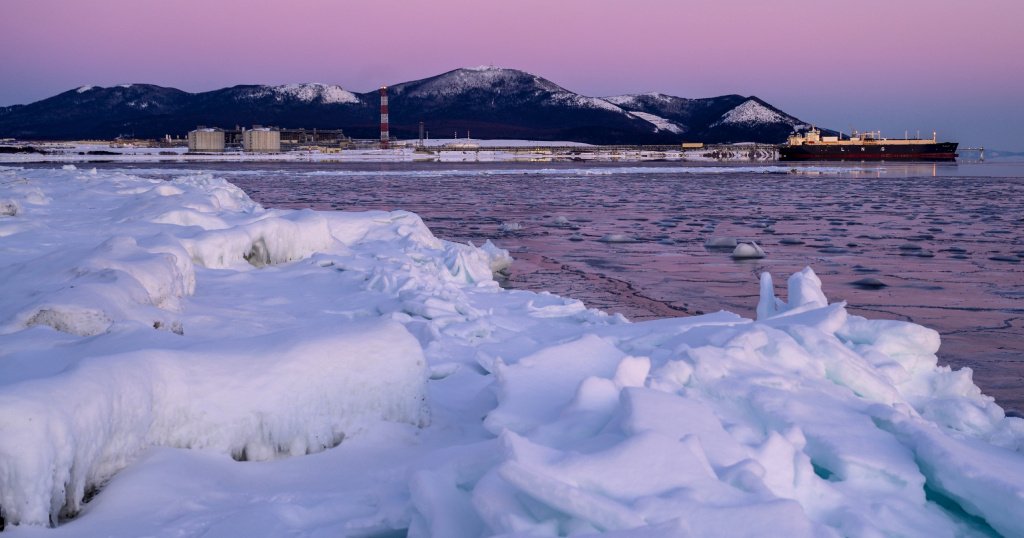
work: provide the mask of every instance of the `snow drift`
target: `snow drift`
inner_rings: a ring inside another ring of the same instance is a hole
[[[437,240],[413,213],[343,213],[264,210],[228,183],[205,174],[161,182],[114,172],[0,169],[0,201],[16,209],[0,217],[5,258],[0,268],[0,509],[15,535],[41,524],[56,535],[165,534],[491,536],[643,535],[648,536],[952,536],[1024,536],[1024,420],[1009,417],[971,382],[971,371],[937,366],[938,333],[916,324],[852,316],[842,303],[830,303],[811,268],[790,276],[784,299],[769,274],[762,275],[756,321],[728,313],[633,323],[551,294],[500,290],[490,275],[511,263],[508,253],[489,243],[480,248]]]

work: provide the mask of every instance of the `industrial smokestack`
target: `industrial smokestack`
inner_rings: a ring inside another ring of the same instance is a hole
[[[388,106],[387,86],[382,86],[379,91],[380,97],[380,149],[388,149],[389,145],[389,129]]]

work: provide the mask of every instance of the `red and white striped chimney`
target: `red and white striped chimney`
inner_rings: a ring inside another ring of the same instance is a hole
[[[388,149],[389,145],[389,130],[387,86],[382,86],[379,91],[380,99],[380,149]]]

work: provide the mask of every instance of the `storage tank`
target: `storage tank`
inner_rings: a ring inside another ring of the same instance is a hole
[[[223,130],[215,128],[208,128],[200,127],[188,133],[188,150],[191,152],[223,152],[225,149],[225,135]]]
[[[259,127],[243,131],[243,149],[247,152],[281,152],[281,146],[280,131],[276,129]]]

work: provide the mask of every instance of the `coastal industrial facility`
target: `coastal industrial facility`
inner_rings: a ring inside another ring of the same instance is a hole
[[[188,133],[187,140],[189,153],[221,152],[231,149],[240,149],[247,152],[270,153],[310,146],[342,148],[350,146],[353,141],[340,129],[314,129],[266,127],[255,124],[251,129],[237,126],[233,129],[215,128],[200,126]]]
[[[379,89],[379,138],[354,140],[339,129],[312,129],[257,125],[229,128],[198,126],[189,132],[186,139],[172,138],[169,134],[159,141],[119,138],[109,145],[113,148],[159,147],[168,149],[187,145],[188,152],[197,155],[233,152],[268,154],[294,152],[304,155],[336,154],[346,149],[361,150],[379,149],[394,155],[412,151],[414,160],[450,159],[469,160],[494,160],[498,154],[515,160],[590,159],[629,160],[713,160],[721,161],[812,160],[842,160],[857,161],[874,160],[951,161],[956,159],[958,150],[977,152],[979,160],[984,160],[984,148],[959,148],[956,142],[940,142],[935,134],[929,139],[912,138],[895,139],[883,138],[880,133],[854,133],[850,136],[811,128],[806,132],[794,132],[786,144],[758,143],[709,143],[690,141],[658,145],[599,145],[518,141],[510,144],[497,141],[486,143],[470,139],[468,128],[465,139],[459,138],[457,131],[453,140],[431,143],[423,121],[419,121],[419,140],[400,141],[391,137],[388,88],[382,85]],[[89,149],[88,154],[110,156],[118,153],[104,150]],[[0,152],[29,151],[46,152],[28,148],[0,149]],[[176,155],[171,151],[160,151],[159,155]]]

